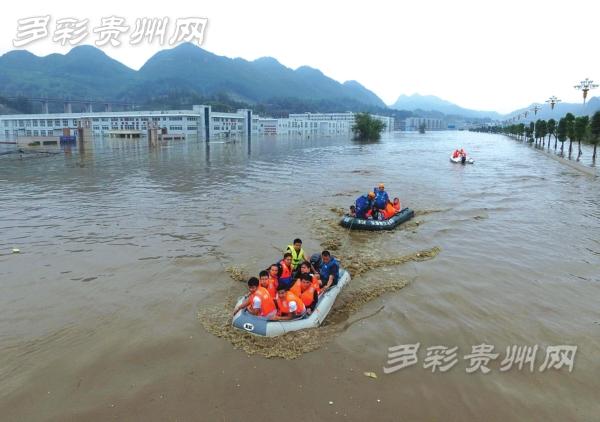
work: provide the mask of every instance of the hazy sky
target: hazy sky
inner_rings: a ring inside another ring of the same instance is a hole
[[[69,17],[90,19],[90,29],[100,24],[100,18],[113,15],[124,17],[132,27],[136,18],[169,16],[172,22],[179,17],[205,17],[209,19],[203,47],[216,54],[252,60],[262,56],[272,56],[291,69],[305,64],[317,68],[338,81],[355,79],[376,93],[389,105],[401,94],[432,94],[467,108],[508,112],[555,95],[567,102],[581,101],[581,95],[572,85],[587,77],[600,83],[599,24],[600,2],[579,0],[563,1],[512,1],[423,0],[411,2],[372,1],[236,1],[218,0],[201,2],[163,1],[155,4],[107,0],[99,2],[29,0],[4,9],[0,17],[0,53],[14,49],[12,42],[16,35],[18,19],[49,14],[52,20],[49,27],[52,31],[55,20]],[[102,47],[106,54],[137,70],[154,52],[169,46],[142,44],[130,47],[126,35],[120,48]],[[68,51],[71,47],[57,44],[48,39],[23,47],[38,55]],[[97,35],[91,34],[86,43],[93,43]],[[600,87],[590,95],[600,95]]]

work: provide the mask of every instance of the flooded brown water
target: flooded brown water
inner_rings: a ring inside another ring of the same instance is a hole
[[[396,135],[373,144],[358,144],[346,139],[267,139],[225,144],[182,143],[149,150],[143,141],[116,142],[97,140],[92,148],[33,160],[0,157],[0,420],[239,420],[245,418],[271,420],[598,420],[600,381],[600,182],[504,136],[456,132]],[[326,326],[273,342],[249,341],[224,327],[223,318],[232,301],[244,291],[243,283],[234,280],[236,274],[252,274],[269,265],[296,236],[301,236],[310,254],[328,246],[354,274],[350,288],[342,294]],[[386,233],[349,232],[337,226],[338,210],[381,181],[418,215],[402,229]],[[498,369],[509,345],[539,346],[534,373],[516,368],[503,373]],[[549,345],[578,345],[574,369],[538,371]],[[422,368],[427,347],[458,347],[458,363],[445,374]],[[388,347],[420,343],[418,364],[387,375]],[[467,374],[465,355],[482,342],[493,346],[500,356],[488,364],[492,372]],[[471,166],[454,165],[447,160],[451,149],[462,145],[477,162]],[[429,259],[416,259],[419,252],[440,251]],[[375,371],[377,379],[363,375]]]

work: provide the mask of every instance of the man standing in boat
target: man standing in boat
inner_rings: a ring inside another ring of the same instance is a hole
[[[301,263],[307,261],[306,256],[310,256],[302,247],[302,240],[299,238],[295,238],[292,245],[288,245],[286,251],[287,252],[291,253],[292,257],[292,270],[295,274],[299,271],[299,267]],[[313,266],[312,271],[317,272]]]

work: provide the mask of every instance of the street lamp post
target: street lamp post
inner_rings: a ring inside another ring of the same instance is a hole
[[[552,96],[547,100],[545,102],[549,103],[551,110],[553,110],[556,104],[562,101],[555,96]]]
[[[534,112],[534,116],[536,116],[538,111],[542,108],[539,105],[535,104],[530,110]],[[533,136],[535,140],[536,145],[537,147],[537,138],[535,137],[536,123],[535,119],[534,117],[533,124]]]
[[[584,107],[586,101],[587,95],[589,91],[590,90],[598,87],[598,85],[593,83],[594,81],[587,78],[586,79],[582,81],[578,84],[573,86],[575,87],[574,88],[582,91],[583,93],[583,101]]]
[[[553,111],[555,106],[558,103],[562,101],[555,96],[553,94],[550,98],[545,101],[550,105],[551,111]],[[557,140],[556,133],[554,133],[555,139],[555,144],[554,149],[556,153],[557,145]],[[549,134],[549,138],[548,149],[550,149],[551,134]],[[556,131],[556,126],[555,129]]]

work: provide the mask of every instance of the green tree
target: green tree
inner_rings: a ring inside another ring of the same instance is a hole
[[[575,138],[575,116],[571,113],[567,113],[565,117],[566,121],[566,134],[569,139],[569,159],[570,159],[572,151],[572,143]]]
[[[534,135],[535,125],[533,121],[531,122],[530,122],[529,126],[526,131],[527,132],[526,135],[528,142],[532,142],[535,140],[533,139]]]
[[[377,119],[372,117],[369,113],[357,113],[355,116],[355,124],[351,127],[356,139],[363,140],[377,140],[381,137],[381,133],[385,128],[385,123]]]
[[[544,120],[537,120],[535,127],[536,135],[536,139],[539,139],[542,143],[543,141],[542,147],[544,147],[545,143],[545,137],[547,133],[547,122]]]
[[[597,111],[592,117],[590,126],[591,132],[591,141],[594,145],[593,154],[593,161],[595,164],[596,156],[596,150],[597,146],[600,141],[600,111]]]
[[[557,146],[556,133],[555,134],[556,128],[556,121],[553,119],[549,119],[547,123],[548,143],[548,149],[550,149],[550,144],[552,135],[556,136],[555,137],[555,143],[554,150],[556,151]]]
[[[557,136],[559,142],[561,142],[561,155],[564,155],[564,143],[567,139],[567,119],[563,117],[559,121],[556,132],[556,136]]]
[[[525,136],[526,132],[525,124],[524,123],[520,123],[518,126],[518,135],[521,141],[523,141],[523,137]]]
[[[579,160],[582,154],[581,145],[581,140],[585,137],[587,129],[589,122],[589,116],[580,116],[575,119],[574,129],[575,137],[578,143],[578,155],[577,160]]]

